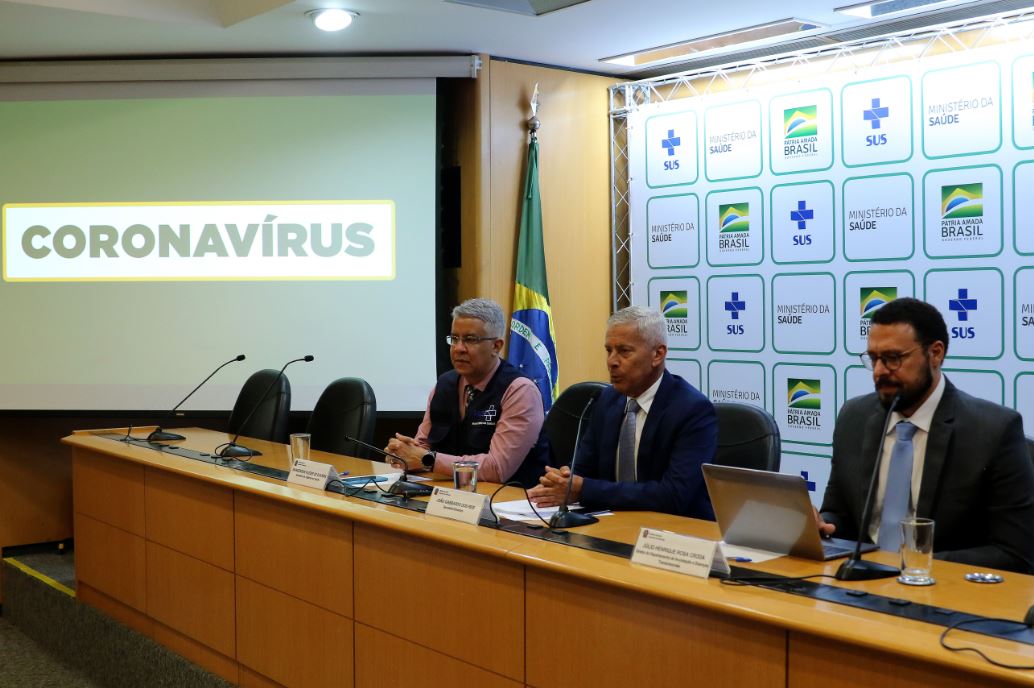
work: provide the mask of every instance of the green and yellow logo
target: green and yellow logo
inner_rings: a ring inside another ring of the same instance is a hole
[[[684,290],[679,291],[661,291],[659,296],[660,310],[663,315],[666,319],[684,318],[688,318],[688,293]]]
[[[816,136],[818,123],[817,112],[817,105],[812,105],[784,110],[784,138],[788,139],[812,136]]]
[[[982,193],[982,183],[941,186],[942,208],[942,219],[952,219],[982,217],[983,212]]]
[[[750,231],[749,203],[748,202],[733,204],[719,204],[718,210],[720,233],[737,233]]]
[[[805,409],[812,409],[817,410],[821,409],[821,387],[820,380],[812,379],[800,379],[788,378],[787,383],[787,402],[788,408]]]
[[[887,303],[897,298],[897,287],[862,287],[860,290],[860,313],[862,319],[869,320],[878,309]]]

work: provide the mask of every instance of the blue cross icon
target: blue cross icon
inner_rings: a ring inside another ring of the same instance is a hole
[[[864,110],[863,114],[864,120],[871,123],[871,129],[881,129],[881,120],[889,116],[889,107],[885,106],[881,107],[879,98],[874,98],[871,102],[871,108]]]
[[[667,138],[661,140],[661,145],[667,150],[669,158],[670,157],[675,155],[675,148],[681,144],[681,140],[680,137],[675,136],[675,129],[669,129],[667,133]]]
[[[814,218],[814,210],[806,208],[806,201],[800,200],[798,202],[798,206],[797,210],[792,210],[790,214],[790,220],[797,223],[797,227],[800,231],[806,229],[806,222]]]
[[[745,300],[740,300],[738,292],[733,291],[731,294],[730,300],[726,301],[723,308],[730,313],[733,320],[738,320],[740,312],[744,311],[746,307],[746,303]]]
[[[808,492],[816,492],[816,482],[808,480],[809,475],[809,471],[800,471],[801,477],[805,480]]]
[[[959,288],[957,298],[955,299],[949,299],[949,309],[957,313],[958,321],[968,321],[968,313],[971,311],[976,311],[978,307],[978,300],[974,298],[969,298],[967,288]]]

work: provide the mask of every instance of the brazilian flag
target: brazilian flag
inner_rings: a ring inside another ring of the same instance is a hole
[[[547,412],[558,395],[558,367],[555,343],[556,339],[549,299],[544,254],[541,207],[538,178],[538,141],[533,137],[528,146],[527,167],[522,201],[514,302],[507,361],[519,368],[536,383],[543,398],[544,408]]]

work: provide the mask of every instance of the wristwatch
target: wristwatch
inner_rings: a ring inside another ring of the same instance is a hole
[[[422,459],[422,463],[425,468],[429,470],[434,468],[437,452],[431,450],[423,455]]]

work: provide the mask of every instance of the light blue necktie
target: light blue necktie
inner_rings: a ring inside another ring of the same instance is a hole
[[[900,522],[909,516],[910,508],[913,461],[913,436],[917,428],[909,422],[901,421],[896,426],[896,437],[892,449],[886,483],[878,539],[879,549],[887,551],[899,551],[902,539]]]
[[[636,415],[639,409],[639,405],[635,399],[629,398],[626,404],[625,414],[619,437],[616,477],[619,482],[636,482],[635,446]]]

